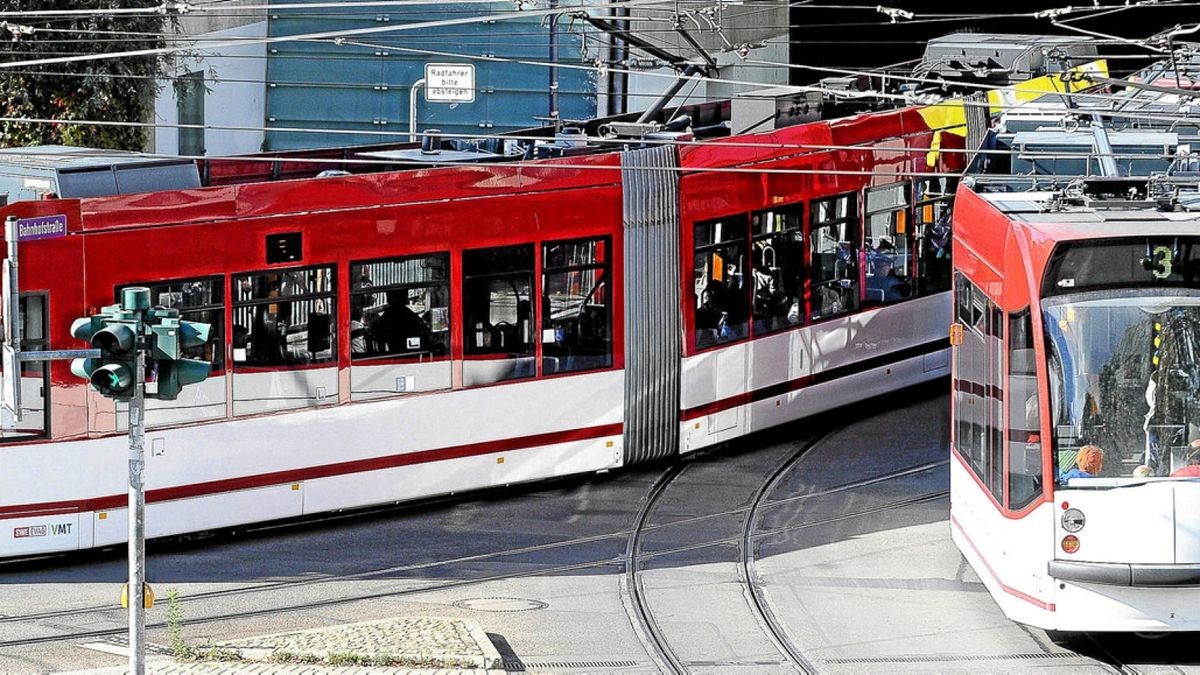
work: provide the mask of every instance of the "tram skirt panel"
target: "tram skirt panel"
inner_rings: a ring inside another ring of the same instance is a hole
[[[679,451],[680,374],[682,350],[680,271],[680,227],[678,162],[674,147],[665,146],[621,153],[624,215],[624,318],[625,360],[623,445],[625,465],[677,455]]]

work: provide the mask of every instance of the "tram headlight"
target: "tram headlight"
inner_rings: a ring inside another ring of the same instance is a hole
[[[1070,533],[1076,533],[1083,529],[1085,522],[1085,517],[1082,511],[1076,508],[1070,508],[1061,514],[1061,524],[1064,530]]]
[[[1068,554],[1074,554],[1080,549],[1080,540],[1075,535],[1066,535],[1061,542],[1061,547],[1064,552]]]

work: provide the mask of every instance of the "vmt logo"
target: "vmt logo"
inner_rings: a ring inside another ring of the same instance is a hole
[[[63,535],[70,535],[72,526],[72,523],[60,523],[48,525],[37,525],[13,528],[13,538],[20,538],[43,537],[49,534],[56,536]]]

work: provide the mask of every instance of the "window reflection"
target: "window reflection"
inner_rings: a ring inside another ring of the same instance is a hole
[[[754,278],[753,312],[755,334],[763,334],[800,324],[803,320],[803,209],[802,204],[756,213],[752,217],[752,267]]]
[[[477,368],[466,376],[467,384],[480,384],[535,375],[532,294],[534,263],[534,249],[533,244],[463,251],[464,352],[469,357],[485,357],[494,364]]]
[[[447,356],[449,352],[449,285],[448,280],[449,254],[439,254],[351,264],[350,322],[351,358],[356,361],[390,358],[406,358],[427,359]]]
[[[812,202],[810,244],[812,265],[811,272],[812,318],[819,319],[855,311],[859,304],[859,219],[857,209],[857,194],[849,194]]]
[[[233,277],[234,307],[233,348],[235,362],[256,367],[287,367],[329,362],[336,358],[334,321],[335,311],[335,289],[333,266],[261,272]]]
[[[224,280],[219,277],[203,279],[174,281],[162,283],[131,284],[117,289],[115,297],[120,302],[124,288],[139,286],[149,288],[151,305],[180,310],[180,319],[209,324],[211,328],[208,342],[202,346],[185,348],[183,355],[187,358],[199,359],[211,362],[214,374],[219,374],[225,367],[224,294]]]
[[[748,301],[746,253],[746,235],[747,225],[744,215],[699,223],[694,228],[694,258],[695,346],[702,348],[743,338],[748,334]]]
[[[866,225],[865,238],[866,260],[866,302],[873,305],[894,303],[912,295],[912,270],[914,262],[911,252],[911,232],[908,221],[907,183],[899,183],[866,191]]]
[[[954,179],[941,177],[919,179],[916,185],[915,223],[917,230],[916,252],[918,257],[917,266],[919,276],[917,292],[922,295],[951,290],[951,217],[955,186]]]
[[[607,367],[612,364],[611,310],[609,299],[610,240],[605,238],[545,244],[543,248],[543,289],[542,312],[544,373],[568,372]]]
[[[1200,374],[1197,358],[1200,353],[1200,294],[1174,291],[1123,291],[1117,290],[1064,296],[1043,302],[1050,389],[1052,427],[1059,481],[1065,482],[1080,478],[1185,476],[1195,440],[1200,439]],[[1090,466],[1081,463],[1082,458],[1092,461]]]

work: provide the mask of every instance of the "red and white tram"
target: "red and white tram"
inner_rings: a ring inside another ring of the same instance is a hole
[[[149,286],[153,303],[178,307],[183,318],[213,324],[212,340],[197,354],[214,362],[214,375],[172,401],[149,401],[147,416],[147,534],[158,537],[613,468],[697,450],[753,431],[949,373],[944,326],[950,321],[948,245],[931,231],[952,198],[951,180],[904,176],[959,171],[962,160],[962,137],[932,129],[922,109],[910,108],[726,139],[519,162],[397,170],[317,177],[328,166],[296,157],[275,164],[213,159],[202,164],[207,187],[16,202],[0,210],[0,218],[20,218],[20,285],[24,349],[79,349],[68,333],[71,321],[113,301],[125,286]],[[20,375],[26,414],[0,445],[0,557],[108,546],[126,541],[124,405],[101,397],[57,362],[25,364]],[[324,158],[355,154],[349,149],[312,154]]]
[[[951,482],[952,537],[1005,613],[1017,622],[1064,631],[1192,631],[1200,629],[1200,406],[1200,218],[1147,187],[1147,181],[1101,179],[1076,182],[1063,191],[1008,191],[981,179],[974,188],[960,187],[954,214],[953,439]]]

